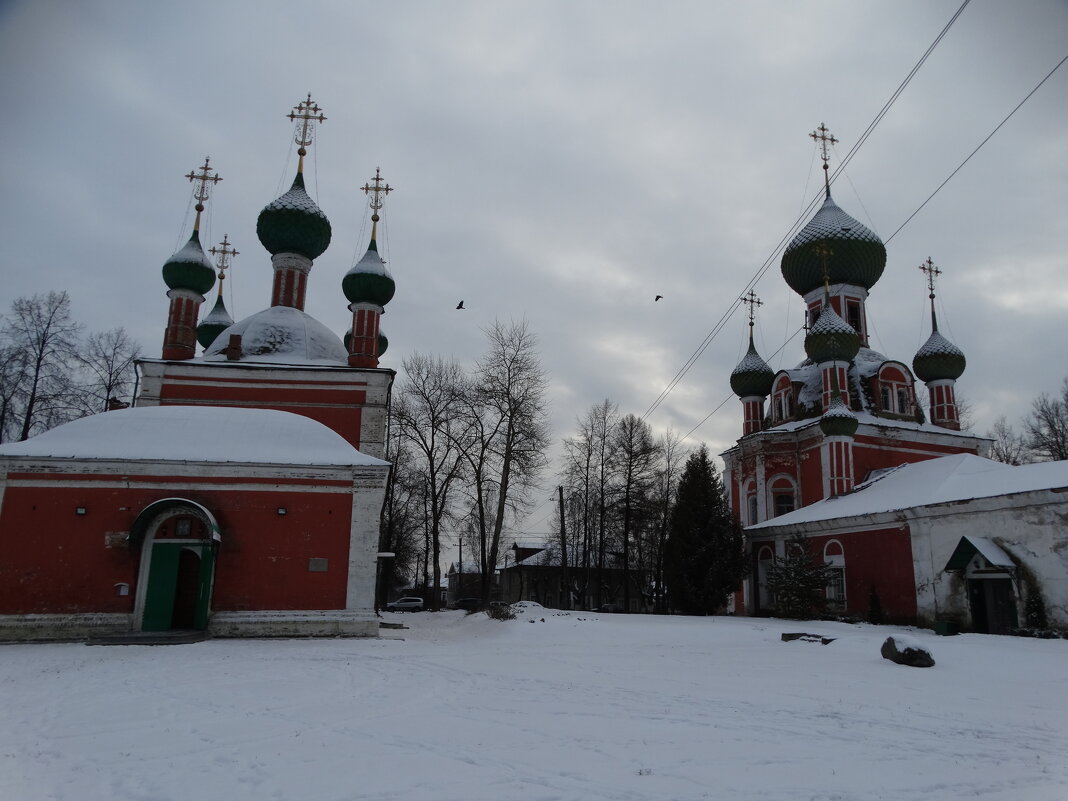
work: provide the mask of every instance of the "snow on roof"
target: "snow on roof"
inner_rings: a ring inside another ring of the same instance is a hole
[[[202,358],[206,361],[226,361],[230,335],[241,334],[241,362],[265,362],[286,364],[347,365],[348,353],[340,338],[322,323],[303,311],[292,307],[278,306],[262,310],[226,328],[206,350]]]
[[[1068,461],[1050,462],[1017,466],[1011,466],[970,454],[958,454],[905,465],[885,471],[858,485],[852,493],[820,501],[790,513],[747,527],[747,532],[775,527],[890,512],[911,508],[1040,490],[1068,488]]]
[[[276,410],[188,406],[134,407],[101,413],[67,423],[23,442],[0,444],[0,456],[60,458],[145,460],[353,466],[384,465],[388,463],[361,453],[337,433],[321,423],[301,415]]]

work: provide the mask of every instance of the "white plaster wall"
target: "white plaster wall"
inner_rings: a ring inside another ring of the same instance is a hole
[[[975,536],[993,540],[1033,573],[1039,584],[1045,601],[1050,625],[1059,628],[1068,628],[1068,500],[1063,493],[1042,491],[1031,493],[970,501],[967,510],[958,511],[949,505],[908,511],[913,548],[914,571],[917,587],[918,615],[930,622],[940,617],[968,617],[968,603],[963,579],[954,574],[941,572],[963,536]]]

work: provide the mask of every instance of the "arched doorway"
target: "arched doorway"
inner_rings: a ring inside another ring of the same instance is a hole
[[[176,629],[206,629],[208,621],[214,572],[216,547],[220,539],[219,528],[213,515],[203,506],[187,499],[169,498],[152,503],[140,513],[131,530],[131,547],[140,547],[140,564],[135,604],[135,628],[144,631],[162,631]]]

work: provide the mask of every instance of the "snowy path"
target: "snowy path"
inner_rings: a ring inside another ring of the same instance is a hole
[[[881,659],[878,646],[895,628],[729,618],[634,617],[546,611],[545,621],[500,623],[458,613],[389,616],[412,626],[400,640],[218,641],[170,647],[51,645],[0,645],[0,797],[6,801],[219,799],[489,801],[728,799],[852,801],[980,798],[989,801],[1062,801],[1068,797],[1068,643],[973,635],[939,638],[925,632],[909,632],[930,646],[938,663],[934,669],[907,669]],[[802,629],[839,638],[830,645],[780,641],[781,632]]]

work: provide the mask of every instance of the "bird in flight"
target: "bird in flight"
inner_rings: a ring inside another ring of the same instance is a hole
[[[459,310],[463,310],[465,309],[463,300],[462,300],[457,304],[456,309]]]
[[[654,302],[656,302],[662,299],[664,297],[661,295],[657,294],[654,299]]]

